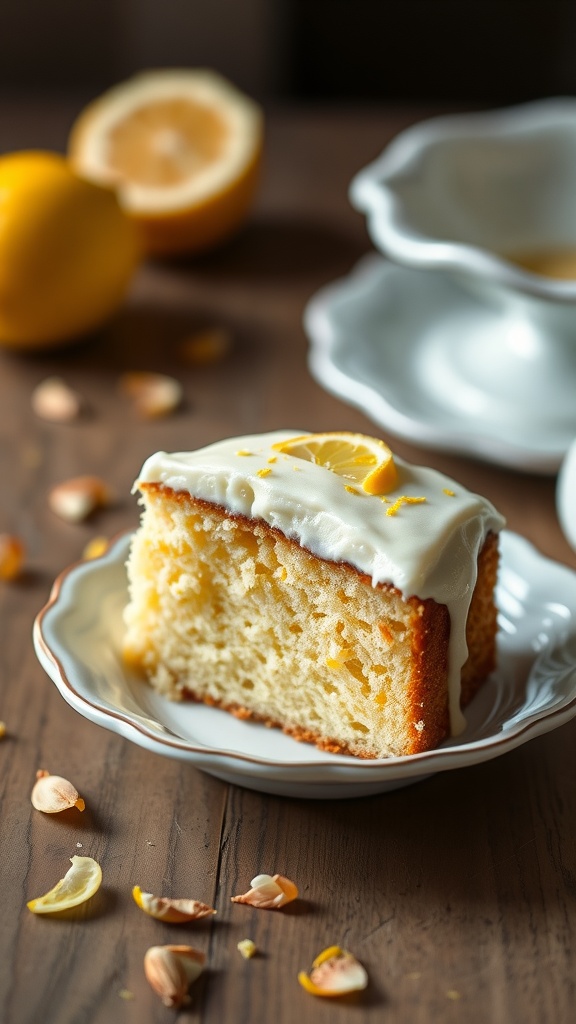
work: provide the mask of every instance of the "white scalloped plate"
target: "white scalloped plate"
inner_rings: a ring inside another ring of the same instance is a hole
[[[576,438],[572,443],[564,460],[557,480],[556,491],[556,504],[559,521],[567,540],[576,552]]]
[[[425,447],[472,455],[493,463],[533,472],[556,473],[575,435],[573,371],[557,366],[558,385],[554,393],[541,391],[537,416],[530,390],[530,359],[523,359],[523,370],[514,353],[500,375],[494,371],[493,352],[497,350],[500,368],[512,344],[525,345],[535,340],[520,334],[517,322],[503,316],[499,307],[474,296],[449,275],[399,266],[374,253],[362,259],[349,275],[322,288],[308,303],[303,320],[310,341],[309,364],[312,374],[325,389],[358,408],[380,426],[396,436]],[[571,410],[568,418],[559,412],[560,392]],[[515,401],[510,398],[509,384],[512,379],[518,392]]]
[[[500,616],[499,667],[467,710],[468,725],[464,734],[429,753],[370,762],[326,753],[259,724],[241,721],[222,711],[201,705],[168,702],[127,670],[121,659],[122,612],[127,600],[126,558],[131,535],[122,535],[100,559],[77,564],[64,571],[55,582],[50,599],[34,621],[34,643],[39,660],[67,702],[89,720],[107,728],[153,752],[184,760],[218,778],[264,792],[307,798],[340,798],[373,794],[403,786],[437,772],[460,768],[492,759],[541,734],[562,725],[576,715],[576,573],[544,558],[520,536],[505,531],[502,536],[502,562],[497,597]]]

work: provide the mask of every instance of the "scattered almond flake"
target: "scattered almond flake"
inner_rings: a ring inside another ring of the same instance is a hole
[[[186,1005],[191,1001],[188,992],[191,985],[200,975],[205,963],[205,955],[200,951],[186,945],[165,945],[149,947],[144,958],[144,970],[146,978],[153,989],[160,997],[165,1006],[175,1008]]]
[[[21,539],[15,535],[4,533],[0,533],[0,580],[10,582],[16,580],[20,575],[23,567],[25,555],[25,548]]]
[[[120,392],[131,399],[138,414],[147,419],[161,418],[175,412],[182,402],[183,394],[182,386],[179,381],[172,377],[163,374],[143,371],[136,371],[122,374],[119,381]]]
[[[392,503],[386,511],[386,516],[392,516],[397,514],[402,505],[407,504],[418,504],[426,502],[426,497],[415,497],[404,495],[402,495]]]
[[[456,496],[454,491],[448,488],[444,488],[442,492],[448,496],[454,497]]]
[[[210,328],[197,332],[184,340],[179,347],[179,353],[182,360],[193,365],[205,365],[220,361],[229,354],[232,347],[232,338],[230,332],[222,328]]]
[[[216,914],[216,910],[201,902],[193,899],[173,899],[155,896],[151,893],[143,892],[139,886],[134,886],[132,892],[134,900],[139,907],[150,916],[163,921],[173,923],[183,923],[208,917]]]
[[[127,989],[124,988],[119,990],[118,994],[120,998],[127,1001],[135,999],[134,993]]]
[[[109,546],[109,539],[103,536],[94,536],[88,543],[83,550],[82,557],[85,560],[91,560],[99,557],[107,551]]]
[[[266,909],[279,909],[298,897],[298,890],[296,885],[284,876],[277,874],[273,876],[266,874],[261,874],[254,877],[251,881],[251,889],[245,894],[232,897],[231,902],[248,904],[257,908]]]
[[[245,939],[237,942],[237,947],[243,958],[248,959],[252,958],[257,952],[257,945],[250,939]]]
[[[271,474],[272,470],[268,467],[264,467],[259,470],[258,470],[256,475],[259,477],[265,477]]]
[[[237,451],[236,450],[236,455],[239,456],[250,456],[254,453],[246,449],[241,449]]]
[[[34,388],[31,398],[32,408],[36,415],[43,419],[55,422],[68,422],[74,420],[80,415],[82,403],[79,395],[61,378],[57,376],[51,376],[42,381]]]
[[[366,970],[351,953],[337,946],[331,946],[318,955],[314,961],[309,974],[302,971],[298,974],[298,979],[301,985],[310,993],[318,996],[333,997],[364,989],[368,983],[368,976]]]
[[[31,794],[31,802],[36,809],[45,813],[58,813],[75,806],[82,812],[85,808],[85,803],[73,785],[63,777],[52,775],[47,770],[38,770],[36,774],[36,781]]]
[[[53,487],[48,496],[48,503],[53,512],[65,520],[72,523],[79,523],[85,520],[97,509],[107,506],[111,500],[111,495],[108,487],[100,477],[86,475],[67,480]]]
[[[0,721],[0,739],[2,739],[6,736],[7,732],[7,728],[5,723],[4,721]]]

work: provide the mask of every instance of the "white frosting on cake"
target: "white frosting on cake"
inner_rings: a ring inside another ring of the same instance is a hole
[[[373,585],[391,583],[406,597],[432,598],[448,607],[451,619],[449,662],[450,715],[453,735],[466,725],[460,710],[460,672],[467,656],[465,631],[468,609],[476,581],[477,557],[488,532],[501,530],[505,520],[486,499],[471,492],[433,469],[413,466],[396,457],[397,485],[383,497],[369,494],[327,468],[274,450],[273,444],[307,433],[303,431],[281,431],[226,439],[193,452],[155,453],[145,463],[134,489],[143,483],[158,483],[223,507],[231,512],[266,522],[324,560],[347,563],[371,577]],[[426,498],[418,502],[397,501],[401,498]]]

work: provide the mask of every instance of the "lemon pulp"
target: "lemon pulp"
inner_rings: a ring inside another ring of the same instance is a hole
[[[122,206],[137,225],[147,251],[156,254],[195,252],[211,247],[235,231],[247,216],[258,182],[263,142],[263,117],[260,107],[221,76],[211,71],[192,69],[162,69],[137,75],[102,94],[82,112],[71,130],[68,149],[74,168],[88,180],[115,187]]]

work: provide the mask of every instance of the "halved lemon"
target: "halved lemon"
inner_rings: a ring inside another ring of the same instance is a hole
[[[235,231],[246,218],[256,188],[262,153],[263,117],[259,106],[222,77],[210,70],[156,70],[138,75],[110,89],[86,108],[72,128],[69,143],[69,156],[77,172],[90,181],[115,187],[122,207],[140,226],[148,252],[159,254],[194,252],[213,246]]]
[[[388,446],[381,440],[363,434],[348,432],[328,432],[300,436],[275,444],[274,448],[282,453],[320,465],[348,480],[361,486],[363,490],[372,495],[382,495],[391,490],[397,482],[397,472],[392,453]]]
[[[102,879],[102,872],[100,866],[94,859],[87,857],[73,856],[71,860],[72,866],[61,880],[47,894],[27,902],[28,909],[37,914],[54,913],[72,908],[84,902],[93,896],[100,886]]]

